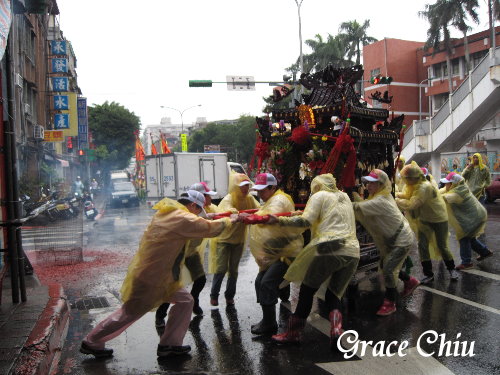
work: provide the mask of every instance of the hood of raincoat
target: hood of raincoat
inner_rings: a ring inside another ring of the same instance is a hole
[[[476,153],[472,155],[475,156],[478,158],[479,162],[479,164],[478,165],[480,170],[482,170],[486,167],[485,166],[483,162],[483,159],[480,153]]]
[[[401,160],[404,166],[406,163],[406,158],[404,156],[400,156],[399,158],[400,162]],[[397,163],[398,158],[395,158],[394,160],[394,164],[397,169],[396,161]]]
[[[190,211],[182,204],[176,201],[169,198],[164,198],[152,207],[155,211],[156,210],[161,213],[164,214],[168,213],[177,209],[182,210],[186,212]]]
[[[335,192],[339,191],[336,185],[336,180],[331,173],[327,173],[329,174],[324,174],[317,176],[312,180],[311,185],[311,194],[317,193],[318,191],[322,191]]]
[[[238,210],[242,210],[246,209],[253,208],[253,204],[252,203],[254,199],[250,194],[244,195],[241,191],[239,184],[246,180],[250,181],[250,185],[253,184],[250,179],[246,174],[241,173],[237,173],[232,171],[229,177],[229,183],[228,190],[231,197],[231,202],[232,206]]]

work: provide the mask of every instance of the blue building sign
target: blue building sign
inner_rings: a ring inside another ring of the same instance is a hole
[[[77,98],[77,109],[78,129],[78,133],[79,149],[88,148],[88,126],[87,103],[87,98]]]
[[[50,42],[51,54],[54,55],[67,55],[67,42],[64,40],[53,40],[51,41]]]
[[[69,91],[69,79],[66,77],[53,77],[52,79],[51,77],[52,83],[52,91],[56,91],[60,92],[65,91]]]
[[[57,110],[69,110],[69,100],[67,95],[54,95],[54,109]]]
[[[54,121],[54,125],[55,129],[69,129],[70,125],[69,118],[69,114],[55,114]]]
[[[53,58],[52,60],[51,58],[52,66],[52,73],[67,73],[68,71],[68,59],[64,58]]]

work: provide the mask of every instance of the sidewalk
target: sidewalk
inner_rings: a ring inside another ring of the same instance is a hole
[[[10,277],[6,276],[3,282],[3,288],[2,303],[0,307],[0,374],[33,375],[48,374],[53,363],[57,363],[66,336],[69,319],[70,307],[64,296],[62,287],[57,284],[46,286],[40,284],[36,276],[26,276],[27,301],[23,303],[12,304]]]
[[[57,365],[66,336],[69,322],[70,307],[65,297],[62,286],[58,284],[41,285],[36,275],[26,276],[27,301],[23,303],[12,304],[11,277],[7,275],[3,280],[2,291],[2,300],[0,306],[0,374],[31,375],[44,375],[49,374],[51,368]],[[100,213],[96,219],[100,219],[104,213],[106,204],[104,195],[99,195],[94,200],[96,206]]]

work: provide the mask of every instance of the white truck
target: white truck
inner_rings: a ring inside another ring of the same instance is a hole
[[[229,173],[232,169],[238,173],[246,173],[240,163],[228,162],[226,153],[191,153],[175,152],[170,154],[150,155],[145,157],[146,200],[149,205],[153,205],[164,197],[175,199],[179,198],[181,194],[187,191],[191,185],[197,182],[205,182],[213,190],[217,192],[217,196],[212,197],[216,201],[222,199],[228,192]]]

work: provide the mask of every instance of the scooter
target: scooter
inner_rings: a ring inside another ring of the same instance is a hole
[[[98,214],[98,211],[93,202],[91,199],[86,199],[83,204],[84,208],[84,213],[87,219],[90,220],[95,220],[95,218]]]

